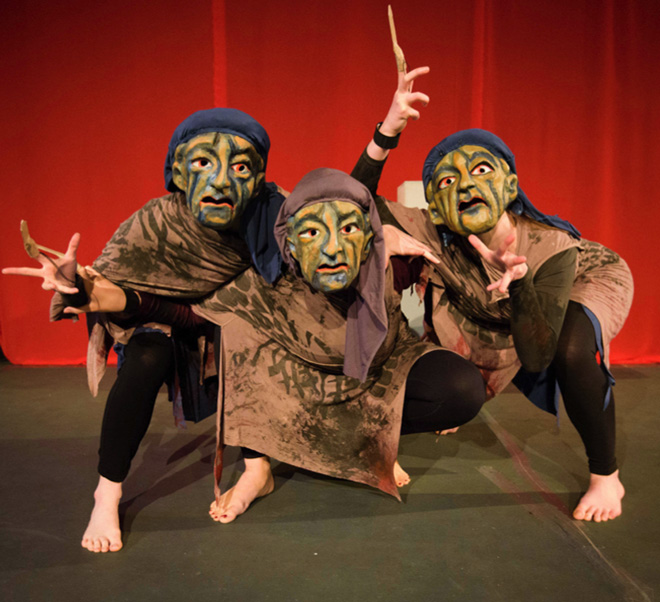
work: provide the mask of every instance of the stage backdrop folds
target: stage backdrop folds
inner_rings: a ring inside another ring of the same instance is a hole
[[[213,106],[214,93],[212,0],[186,4],[172,0],[92,2],[83,0],[49,1],[4,1],[0,35],[3,90],[0,113],[2,117],[3,213],[0,223],[0,266],[29,265],[21,244],[19,221],[25,218],[37,243],[63,251],[74,231],[82,234],[80,262],[91,263],[120,223],[150,199],[164,194],[163,166],[169,139],[176,125],[192,111]],[[48,323],[49,294],[42,291],[37,280],[0,275],[0,345],[10,361],[21,364],[68,364],[84,362],[87,336],[84,323]]]
[[[656,0],[559,0],[555,2],[508,0],[469,0],[461,3],[424,0],[415,3],[392,1],[398,37],[410,68],[428,64],[432,71],[415,86],[432,97],[419,122],[411,122],[388,160],[379,192],[393,199],[401,181],[419,179],[425,155],[441,138],[460,129],[477,126],[494,131],[508,143],[516,155],[521,185],[541,210],[572,220],[585,236],[611,247],[629,261],[637,287],[631,315],[612,348],[613,362],[660,362],[660,320],[656,260],[656,232],[660,222],[659,145],[660,70],[655,67],[660,51],[660,18]],[[228,101],[255,114],[269,130],[273,142],[269,174],[290,189],[307,170],[322,166],[349,170],[387,112],[397,79],[387,20],[387,2],[364,0],[264,2],[245,0],[226,6]]]
[[[324,165],[349,171],[390,104],[396,80],[385,2],[370,0],[204,1],[192,4],[169,1],[90,3],[10,0],[4,4],[0,46],[3,50],[2,153],[5,178],[0,244],[0,265],[26,265],[18,232],[19,219],[27,219],[37,242],[62,250],[74,230],[83,233],[81,260],[91,262],[119,223],[150,198],[162,194],[162,161],[171,130],[191,111],[222,103],[251,112],[267,129],[273,142],[268,177],[289,189],[309,170]],[[660,221],[657,133],[659,129],[660,71],[654,67],[660,48],[656,0],[559,0],[552,2],[509,0],[470,0],[456,4],[424,0],[415,3],[393,2],[399,40],[410,67],[428,64],[432,71],[415,86],[432,97],[419,122],[410,123],[386,168],[380,191],[391,199],[402,180],[420,179],[424,155],[443,136],[465,127],[484,127],[500,135],[515,151],[521,183],[538,208],[572,220],[587,238],[601,241],[624,256],[633,270],[637,289],[630,319],[613,345],[614,362],[660,362],[660,325],[654,231]],[[79,362],[84,356],[85,337],[83,325],[47,324],[48,297],[34,280],[0,277],[0,342],[10,361],[27,364]]]

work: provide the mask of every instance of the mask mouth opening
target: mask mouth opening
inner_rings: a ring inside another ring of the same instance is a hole
[[[337,272],[345,271],[348,270],[348,264],[344,263],[338,263],[333,265],[327,264],[322,264],[317,268],[316,273],[327,273],[331,274]]]
[[[226,206],[224,207],[234,208],[234,204],[233,200],[227,197],[220,197],[218,200],[210,196],[206,196],[201,199],[200,203],[206,205],[213,205],[219,207]]]
[[[460,202],[458,206],[458,213],[462,213],[476,207],[480,204],[486,205],[486,202],[482,198],[478,197],[473,197],[473,198]]]

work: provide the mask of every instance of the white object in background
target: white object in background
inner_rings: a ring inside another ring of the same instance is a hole
[[[423,304],[415,292],[413,287],[408,288],[402,292],[402,310],[407,319],[412,330],[420,336],[423,334]],[[397,201],[406,207],[421,208],[427,208],[422,181],[405,181],[397,188]]]

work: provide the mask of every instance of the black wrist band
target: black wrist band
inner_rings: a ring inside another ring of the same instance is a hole
[[[78,292],[73,294],[62,294],[62,297],[66,306],[80,307],[89,303],[89,298],[85,289],[82,277],[76,272],[74,284],[73,285],[78,289]]]
[[[400,133],[393,137],[387,136],[381,133],[379,129],[383,122],[379,122],[376,126],[374,134],[373,139],[376,145],[383,149],[389,150],[397,147],[400,135]]]

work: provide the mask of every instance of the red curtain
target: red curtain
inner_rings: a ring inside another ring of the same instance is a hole
[[[66,0],[62,2],[12,0],[4,2],[0,36],[3,60],[2,135],[1,157],[4,175],[0,227],[0,266],[29,265],[21,245],[19,221],[25,219],[36,242],[63,251],[74,231],[82,233],[80,263],[91,263],[119,224],[149,199],[164,195],[163,166],[169,140],[174,127],[192,111],[213,105],[214,26],[224,30],[224,25],[211,19],[212,0],[190,3],[184,8],[175,0],[90,2],[85,0]],[[42,291],[37,280],[5,275],[0,276],[0,344],[9,361],[20,364],[71,364],[85,361],[87,335],[84,323],[48,323],[49,294]]]
[[[169,135],[180,119],[198,108],[227,104],[249,112],[267,127],[272,141],[268,178],[289,189],[309,170],[323,165],[349,170],[389,106],[397,78],[384,1],[210,1],[184,5],[164,0],[140,3],[24,2],[12,1],[1,28],[7,92],[2,99],[4,191],[0,265],[26,265],[17,228],[20,219],[27,219],[36,241],[63,250],[72,231],[83,233],[81,261],[91,262],[120,221],[150,198],[162,194],[162,164]],[[600,241],[620,253],[630,264],[637,285],[631,316],[611,349],[614,362],[660,362],[660,325],[654,264],[654,227],[660,223],[657,134],[659,129],[660,73],[655,66],[660,48],[655,0],[558,0],[554,1],[486,0],[446,3],[434,1],[393,2],[399,40],[410,67],[428,64],[432,70],[416,87],[432,97],[419,122],[410,124],[389,160],[379,192],[393,199],[402,180],[419,179],[426,152],[445,135],[466,127],[484,127],[501,136],[515,152],[521,185],[538,208],[571,220],[587,238]],[[84,326],[46,323],[48,297],[33,280],[3,275],[0,279],[0,342],[8,358],[15,363],[68,363],[81,361],[85,351]]]

